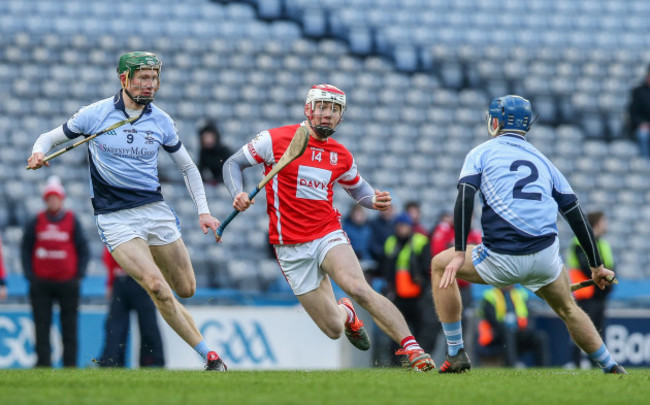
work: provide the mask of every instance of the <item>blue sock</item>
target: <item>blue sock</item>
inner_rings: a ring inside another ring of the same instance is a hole
[[[457,355],[458,351],[464,347],[463,339],[462,334],[462,330],[461,321],[450,323],[442,323],[442,327],[445,335],[448,346],[448,353],[451,357]]]
[[[209,352],[211,351],[206,342],[205,339],[198,344],[194,347],[194,350],[201,355],[202,358],[206,359]]]
[[[596,351],[592,353],[588,354],[589,358],[596,362],[603,371],[609,371],[616,363],[609,352],[604,343],[603,343],[601,347]]]

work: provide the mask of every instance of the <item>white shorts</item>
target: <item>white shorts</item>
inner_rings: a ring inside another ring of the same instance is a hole
[[[536,253],[525,255],[515,255],[501,254],[491,251],[482,244],[475,246],[472,252],[472,258],[474,266],[485,282],[496,287],[503,287],[518,283],[534,292],[556,280],[561,274],[563,267],[562,259],[559,254],[559,242],[557,238],[555,242],[550,246]]]
[[[95,217],[98,230],[101,239],[111,252],[121,244],[135,238],[140,238],[146,241],[148,245],[165,245],[173,242],[181,237],[180,222],[174,211],[164,202],[157,202],[138,207],[105,214],[100,214]]]
[[[349,240],[342,230],[337,230],[313,241],[304,243],[288,245],[274,245],[275,250],[279,265],[293,291],[296,296],[302,295],[318,288],[325,275],[321,267],[327,253],[335,246],[342,244],[349,244]]]

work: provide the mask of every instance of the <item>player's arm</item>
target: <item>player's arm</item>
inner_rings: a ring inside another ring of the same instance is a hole
[[[228,190],[233,200],[233,207],[239,211],[245,211],[255,202],[250,200],[248,194],[243,189],[243,178],[242,171],[257,164],[257,162],[251,162],[242,149],[240,149],[227,159],[223,167],[223,176],[224,184]]]
[[[39,168],[44,165],[49,166],[48,162],[42,163],[45,154],[54,147],[73,139],[68,137],[64,131],[63,126],[60,126],[50,131],[42,134],[38,137],[33,146],[31,155],[28,159],[28,163],[31,168]]]
[[[440,288],[446,288],[454,283],[458,270],[464,265],[467,245],[467,239],[469,234],[474,204],[474,199],[477,189],[473,184],[461,181],[458,186],[458,192],[454,210],[455,246],[455,251],[451,261],[446,267],[439,284]]]
[[[340,182],[348,194],[359,204],[367,208],[383,211],[387,209],[391,204],[391,197],[389,192],[376,190],[366,181],[361,177],[359,177],[360,181],[352,187],[347,187],[344,183]]]
[[[615,275],[613,271],[605,268],[597,246],[597,242],[592,228],[583,212],[577,198],[569,204],[560,206],[560,212],[566,220],[577,238],[586,255],[592,274],[592,278],[598,287],[602,290],[607,286],[611,285]]]
[[[454,210],[455,249],[456,252],[465,252],[467,245],[467,239],[470,232],[471,226],[472,215],[474,207],[474,200],[477,189],[473,185],[466,183],[460,183],[458,187],[458,192]]]
[[[559,209],[561,213],[568,223],[570,227],[576,236],[581,246],[585,253],[589,263],[589,267],[596,268],[604,264],[603,263],[597,247],[597,242],[591,226],[582,210],[577,198],[576,200],[569,204]]]
[[[191,158],[185,147],[179,142],[178,147],[166,148],[170,154],[170,156],[183,175],[184,181],[191,197],[197,209],[199,217],[199,224],[205,235],[210,228],[214,233],[220,224],[218,220],[211,215],[209,209],[203,184],[199,170]]]

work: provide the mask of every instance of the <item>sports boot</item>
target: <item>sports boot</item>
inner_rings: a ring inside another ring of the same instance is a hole
[[[210,351],[207,356],[207,362],[205,368],[206,371],[218,371],[223,372],[227,371],[227,366],[215,351]]]
[[[416,349],[408,350],[401,348],[394,353],[397,355],[404,355],[408,356],[409,361],[411,369],[420,372],[426,372],[435,369],[436,365],[430,355],[421,349]]]
[[[615,364],[609,371],[604,371],[604,373],[611,374],[628,374],[626,370],[620,365],[619,364]]]
[[[338,302],[339,305],[343,305],[349,308],[354,315],[353,321],[345,323],[345,334],[348,339],[354,346],[360,350],[367,351],[370,347],[370,339],[365,329],[363,321],[357,317],[350,299],[346,298],[341,298]]]
[[[445,361],[439,369],[439,373],[460,373],[471,370],[471,364],[469,359],[463,348],[462,350],[461,348],[455,356],[451,356],[447,353]]]

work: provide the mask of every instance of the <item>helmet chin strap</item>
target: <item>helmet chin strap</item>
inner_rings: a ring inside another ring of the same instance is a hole
[[[141,105],[145,106],[153,101],[153,98],[149,97],[144,98],[138,97],[134,98],[126,88],[124,88],[124,90],[128,97],[134,102],[139,105]]]
[[[314,116],[313,111],[308,117],[307,115],[307,120],[311,129],[321,138],[326,139],[333,135],[335,133],[336,129],[331,127],[319,125],[314,125],[312,124],[312,120]]]
[[[332,129],[334,128],[323,126],[316,126],[312,125],[311,121],[309,119],[309,124],[310,126],[319,137],[324,138],[328,138],[335,133],[335,129]]]

